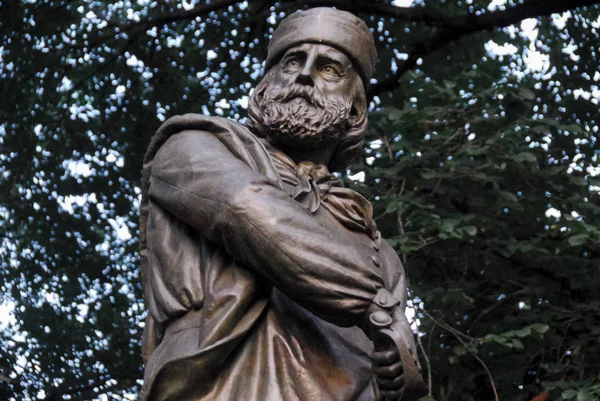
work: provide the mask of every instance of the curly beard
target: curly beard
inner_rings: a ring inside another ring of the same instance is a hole
[[[268,136],[271,140],[284,146],[311,150],[337,144],[350,127],[350,115],[352,107],[352,98],[335,95],[325,96],[313,87],[304,85],[294,84],[287,87],[274,87],[265,80],[264,84],[257,87],[249,112],[252,125],[263,135]]]

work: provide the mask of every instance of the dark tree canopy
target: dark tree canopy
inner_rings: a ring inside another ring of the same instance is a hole
[[[362,159],[342,174],[344,181],[372,199],[379,228],[405,261],[419,332],[420,357],[433,391],[427,401],[490,400],[600,400],[600,178],[598,137],[600,89],[600,1],[586,0],[358,0],[306,1],[161,0],[0,0],[0,400],[85,400],[136,399],[142,374],[140,350],[144,313],[137,243],[141,161],[153,131],[170,115],[194,112],[243,119],[250,91],[260,79],[270,33],[287,13],[303,7],[326,5],[353,11],[373,29],[379,53],[377,70],[368,95],[371,102],[370,129]]]

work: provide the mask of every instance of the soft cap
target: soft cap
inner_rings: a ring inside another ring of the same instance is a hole
[[[337,48],[347,54],[358,65],[365,88],[367,88],[375,68],[375,64],[377,56],[373,36],[363,20],[348,12],[326,7],[320,7],[302,11],[298,11],[285,18],[274,32],[268,47],[268,53],[266,63],[267,72],[283,55],[288,48],[304,43],[322,43]]]

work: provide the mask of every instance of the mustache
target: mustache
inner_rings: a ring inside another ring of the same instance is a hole
[[[316,89],[310,86],[297,84],[295,83],[289,86],[276,88],[277,90],[272,89],[265,92],[263,101],[285,103],[297,98],[302,98],[312,106],[320,108],[325,107],[325,100],[323,95]]]
[[[336,143],[339,139],[350,127],[349,117],[353,99],[339,95],[332,95],[326,96],[311,86],[295,84],[286,87],[272,86],[265,86],[256,98],[256,104],[250,109],[250,116],[265,135],[270,137],[278,142],[290,146],[308,149],[318,148],[330,144]]]
[[[321,94],[308,88],[299,88],[293,84],[288,88],[273,84],[275,69],[270,69],[259,83],[250,97],[248,107],[248,119],[246,124],[253,133],[259,137],[270,137],[277,141],[292,141],[289,146],[304,147],[311,147],[311,139],[324,139],[322,134],[342,134],[335,140],[340,141],[331,164],[335,168],[345,167],[360,151],[366,129],[367,119],[367,104],[362,100],[365,95],[362,83],[358,83],[351,94],[347,96],[328,96],[323,107],[314,107],[313,103],[318,103]],[[266,101],[276,97],[280,99],[288,99],[281,102]]]

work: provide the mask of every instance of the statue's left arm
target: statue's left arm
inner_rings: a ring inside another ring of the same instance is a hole
[[[400,399],[409,401],[418,399],[427,393],[427,388],[422,379],[413,332],[405,314],[407,295],[407,285],[403,267],[399,259],[391,247],[385,244],[390,256],[385,264],[382,273],[384,279],[385,287],[400,301],[391,312],[391,323],[388,327],[387,335],[372,336],[376,346],[373,356],[373,366],[377,381],[377,386],[383,396],[379,399],[392,400]],[[380,343],[377,347],[378,336]]]
[[[357,325],[365,330],[370,311],[380,308],[378,294],[385,292],[382,278],[370,259],[318,221],[315,217],[278,187],[276,182],[257,172],[238,159],[211,133],[200,131],[184,131],[170,137],[156,154],[150,178],[149,199],[197,230],[208,240],[223,247],[228,254],[272,284],[296,302],[329,322],[345,326]]]

